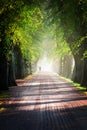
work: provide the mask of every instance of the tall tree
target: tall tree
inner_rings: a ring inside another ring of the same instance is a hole
[[[0,30],[1,34],[0,41],[0,82],[1,80],[0,84],[1,88],[0,89],[8,89],[9,83],[12,84],[11,82],[11,78],[15,76],[13,76],[9,73],[11,72],[12,74],[12,69],[11,69],[13,65],[12,64],[12,55],[14,47],[17,43],[18,46],[19,42],[21,44],[19,47],[24,58],[25,56],[27,59],[31,60],[32,55],[34,55],[34,48],[36,49],[34,45],[33,46],[32,41],[33,37],[32,34],[37,31],[41,24],[39,19],[41,19],[41,16],[39,8],[36,8],[36,5],[35,0],[31,1],[21,0],[1,0],[0,3],[0,20],[1,18],[0,25]],[[12,81],[14,86],[15,83],[15,80],[14,78],[14,82]],[[10,79],[9,77],[10,75]]]
[[[85,0],[71,0],[67,1],[59,0],[58,1],[54,0],[49,0],[49,4],[48,8],[50,12],[51,16],[51,21],[56,22],[59,18],[60,20],[60,25],[62,28],[64,33],[64,37],[70,48],[74,57],[75,61],[75,69],[74,78],[73,80],[77,82],[81,83],[87,86],[86,79],[84,83],[83,78],[84,80],[83,75],[87,76],[86,75],[87,73],[85,67],[86,62],[86,58],[82,60],[84,52],[86,52],[87,48],[86,45],[87,39],[86,41],[87,29],[87,1]],[[74,50],[73,48],[74,46]],[[82,40],[83,39],[85,40]]]
[[[10,73],[9,68],[10,70],[9,65],[12,62],[8,62],[10,61],[10,56],[9,56],[11,51],[12,45],[12,39],[13,31],[15,27],[16,24],[15,24],[18,20],[19,13],[23,4],[22,0],[20,1],[16,0],[15,2],[12,0],[1,0],[0,5],[0,31],[1,34],[0,35],[1,36],[0,39],[0,82],[1,80],[0,85],[0,89],[7,89],[9,85],[9,81],[8,83],[9,77],[9,71]]]

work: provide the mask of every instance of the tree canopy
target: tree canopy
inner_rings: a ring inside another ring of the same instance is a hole
[[[19,0],[1,0],[0,3],[0,54],[0,58],[2,62],[1,65],[2,66],[0,71],[2,72],[3,64],[7,63],[11,64],[10,63],[12,60],[12,56],[16,57],[14,62],[19,62],[17,59],[18,59],[18,55],[20,55],[20,59],[22,59],[20,63],[25,59],[29,64],[30,70],[31,68],[31,64],[37,62],[39,58],[40,57],[46,53],[49,58],[52,58],[52,60],[59,59],[57,58],[62,59],[61,63],[62,67],[67,66],[65,60],[69,65],[69,60],[66,59],[68,59],[72,56],[73,56],[75,63],[74,78],[79,82],[84,82],[84,80],[86,76],[86,71],[87,49],[87,0],[34,0]],[[20,48],[17,50],[15,50],[15,47]],[[14,55],[13,56],[14,50],[16,51]],[[8,73],[7,69],[5,73]],[[17,68],[17,64],[15,63],[15,64]],[[19,53],[17,52],[19,49]],[[19,65],[20,69],[21,65]],[[87,84],[86,81],[85,84]]]

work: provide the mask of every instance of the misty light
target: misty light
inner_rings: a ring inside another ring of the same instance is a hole
[[[39,59],[37,67],[38,70],[43,71],[52,71],[52,63],[49,62],[46,56],[42,57],[44,58]]]

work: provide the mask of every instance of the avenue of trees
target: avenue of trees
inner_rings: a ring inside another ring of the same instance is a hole
[[[0,3],[0,31],[1,35],[0,40],[0,89],[8,89],[9,86],[16,85],[15,78],[22,78],[28,74],[32,73],[31,72],[31,66],[32,62],[37,62],[37,60],[40,54],[40,47],[39,45],[40,39],[38,36],[41,30],[42,26],[41,24],[42,22],[43,17],[41,13],[40,9],[37,4],[36,5],[34,1],[20,0],[1,0]]]
[[[72,80],[75,82],[79,83],[84,86],[87,86],[87,0],[52,0],[48,0],[49,5],[48,5],[47,9],[48,13],[49,24],[54,24],[55,26],[55,35],[57,40],[56,45],[57,43],[56,51],[57,49],[57,55],[58,53],[58,48],[60,52],[61,52],[61,59],[63,60],[63,64],[62,67],[67,66],[69,67],[70,60],[69,55],[69,49],[68,52],[66,48],[66,52],[68,53],[63,54],[62,52],[64,52],[65,49],[64,44],[65,43],[68,45],[73,56],[75,64],[72,76]],[[69,75],[68,67],[66,70],[64,67],[64,73],[63,71],[59,74],[63,74],[62,75],[67,77],[68,73]],[[67,71],[67,75],[66,76],[65,71]],[[62,48],[60,49],[59,49],[61,45]],[[60,51],[61,49],[63,50],[61,51]]]
[[[58,73],[63,76],[68,78],[72,78],[73,81],[79,83],[84,86],[87,86],[87,0],[32,0],[1,0],[0,3],[0,89],[2,90],[8,89],[9,86],[13,86],[17,83],[14,81],[18,78],[22,78],[32,73],[32,68],[34,72],[35,71],[35,67],[38,61],[40,56],[43,55],[44,50],[48,52],[48,57],[49,57],[55,62],[54,67],[56,66],[57,67],[56,59],[59,59],[59,71]],[[43,37],[49,38],[48,43],[46,41],[45,50],[42,46]],[[74,68],[72,69],[73,64],[72,60],[74,60]]]

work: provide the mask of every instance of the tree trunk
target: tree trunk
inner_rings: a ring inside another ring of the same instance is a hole
[[[75,65],[74,76],[74,82],[80,83],[81,84],[85,86],[87,86],[87,58],[83,58],[83,55],[84,53],[87,49],[87,41],[85,38],[80,48],[79,52],[80,53],[74,56],[75,61]]]
[[[82,77],[81,84],[82,85],[87,87],[87,56],[85,59],[84,57],[84,61],[83,64],[84,62],[83,67],[83,73]],[[84,51],[87,51],[87,39],[85,39],[83,44],[84,48]]]
[[[62,66],[63,62],[62,64],[63,61],[61,56],[59,63],[59,75],[62,75],[63,73],[63,64]]]
[[[86,86],[87,88],[87,59],[84,59],[84,60],[83,73],[81,83],[82,86]]]
[[[82,59],[81,60],[82,57],[80,53],[78,54],[80,55],[76,55],[74,56],[75,62],[75,67],[73,73],[73,81],[79,83],[81,83],[82,79],[83,71],[83,63],[84,63]]]
[[[8,79],[8,74],[9,66],[6,60],[6,58],[2,57],[0,57],[0,62],[1,60],[0,65],[0,90],[7,90],[9,86]]]
[[[23,71],[22,66],[22,56],[21,51],[19,47],[20,46],[15,45],[14,50],[14,63],[15,61],[14,65],[15,75],[16,79],[21,78],[23,77],[22,69]]]
[[[63,62],[62,65],[63,63],[62,67],[63,65],[62,71],[63,69],[62,74],[63,76],[67,78],[70,78],[71,77],[72,69],[72,57],[66,54],[63,59]]]
[[[32,74],[32,71],[31,60],[29,64],[30,72],[28,73]]]
[[[16,86],[17,85],[15,81],[15,75],[13,67],[13,60],[11,56],[11,59],[9,63],[9,86]]]

